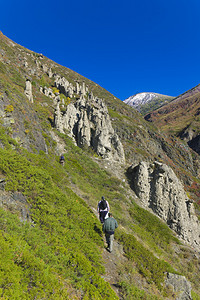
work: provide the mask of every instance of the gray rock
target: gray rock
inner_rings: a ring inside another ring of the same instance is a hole
[[[4,209],[8,210],[13,213],[18,215],[22,222],[30,222],[32,221],[30,215],[30,208],[27,202],[25,197],[19,192],[15,192],[13,193],[4,191],[4,184],[0,189],[0,207],[2,207]]]
[[[53,73],[50,67],[47,72],[47,76],[48,74],[49,78],[52,78],[53,77]]]
[[[47,88],[46,86],[44,87],[40,87],[40,91],[46,95],[46,96],[51,98],[54,99],[55,97],[55,96],[51,88]]]
[[[76,81],[76,86],[73,86],[73,84],[68,82],[68,81],[65,77],[61,77],[57,75],[55,79],[55,85],[59,90],[62,93],[67,97],[73,98],[74,93],[80,95],[86,96],[86,95],[88,91],[88,87],[86,87],[85,82],[82,82],[82,85],[77,82]]]
[[[41,65],[41,67],[46,74],[48,71],[48,66],[46,65]]]
[[[64,94],[64,95],[68,97],[69,96],[69,92],[71,96],[71,91],[72,93],[70,83],[68,81],[65,77],[61,77],[57,75],[55,79],[55,83],[54,84],[56,88],[60,90],[60,92]]]
[[[176,274],[168,273],[165,282],[166,287],[170,288],[175,294],[177,294],[176,300],[188,300],[192,299],[191,294],[191,286],[190,282],[186,280],[185,276],[178,275]]]
[[[72,137],[76,144],[80,147],[85,146],[92,147],[97,154],[103,158],[118,161],[124,163],[125,159],[123,147],[116,133],[115,133],[111,123],[107,108],[101,99],[92,100],[88,99],[86,100],[82,94],[81,98],[74,103],[68,105],[65,112],[61,112],[60,107],[60,101],[58,101],[57,106],[55,112],[55,126],[59,131],[63,133],[67,132],[70,137]]]
[[[200,243],[200,228],[198,219],[196,215],[192,201],[188,198],[180,181],[171,168],[164,164],[157,162],[152,163],[142,162],[139,165],[130,167],[128,172],[131,177],[132,182],[132,186],[136,194],[140,199],[141,202],[144,207],[152,209],[155,214],[156,214],[167,223],[169,227],[177,233],[179,237],[194,247],[199,249]]]
[[[26,84],[24,92],[27,97],[32,104],[33,102],[32,87],[32,86],[31,82],[28,78],[26,81]]]

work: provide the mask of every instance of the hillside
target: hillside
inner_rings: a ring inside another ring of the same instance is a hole
[[[146,92],[142,93],[139,93],[129,97],[130,98],[125,99],[124,102],[125,103],[131,106],[141,113],[143,115],[145,115],[150,112],[155,110],[160,107],[170,102],[174,99],[174,97],[163,95],[157,93],[153,93]]]
[[[200,98],[200,84],[174,99],[170,104],[166,105],[159,109],[145,116],[145,119],[154,123],[155,125],[160,127],[164,131],[177,136],[186,141],[193,150],[200,154],[199,141],[199,134],[200,130],[199,125]]]
[[[196,299],[200,299],[199,244],[195,229],[198,223],[193,210],[193,202],[198,215],[199,209],[199,170],[200,162],[199,155],[174,136],[170,137],[142,118],[140,114],[95,83],[67,68],[57,64],[41,54],[35,53],[11,41],[1,33],[0,39],[0,170],[0,290],[2,299],[173,299],[179,296]],[[103,194],[108,201],[114,216],[120,225],[116,231],[113,253],[106,252],[102,227],[96,215],[97,204]],[[165,220],[160,212],[167,212],[166,208],[155,202],[165,197],[166,202],[169,195],[171,201],[168,211],[174,211],[172,218]],[[154,194],[159,197],[149,198],[149,207],[144,202],[144,193],[150,185],[154,187]],[[181,208],[178,203],[174,204],[180,196],[186,199],[181,204],[185,214],[181,216]],[[62,152],[65,157],[65,166],[59,165],[59,157]]]

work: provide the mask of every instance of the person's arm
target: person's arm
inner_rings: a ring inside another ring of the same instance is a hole
[[[116,220],[115,221],[115,228],[119,227],[118,226],[118,224]]]
[[[97,211],[99,214],[99,203],[101,202],[98,202]]]
[[[110,209],[108,201],[106,201],[107,203],[108,213],[110,210]]]

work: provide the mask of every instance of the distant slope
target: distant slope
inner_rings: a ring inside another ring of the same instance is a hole
[[[170,103],[155,111],[146,115],[145,119],[152,122],[163,130],[170,133],[178,136],[187,141],[190,146],[194,150],[198,153],[200,153],[199,137],[200,129],[200,122],[199,124],[200,119],[199,114],[200,116],[200,84],[195,87],[187,91],[179,96]]]
[[[170,103],[146,115],[145,118],[147,120],[153,122],[161,127],[167,131],[172,131],[176,133],[182,130],[186,124],[193,122],[195,117],[199,115],[200,109],[200,85],[193,88],[182,94],[176,98]]]
[[[129,97],[130,98],[125,99],[124,102],[125,103],[133,107],[137,110],[144,115],[162,106],[167,103],[168,103],[174,99],[174,97],[163,95],[156,93],[146,92],[142,92],[144,93],[139,93]]]

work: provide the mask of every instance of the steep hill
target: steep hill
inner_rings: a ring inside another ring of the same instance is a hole
[[[129,97],[130,98],[125,99],[124,102],[125,103],[133,107],[137,110],[143,115],[144,115],[160,107],[173,100],[175,98],[173,97],[159,94],[155,93],[145,92],[143,93],[139,93]]]
[[[179,296],[196,299],[200,296],[200,288],[198,219],[195,214],[199,212],[199,155],[175,137],[170,137],[142,118],[140,114],[95,83],[67,68],[59,65],[42,55],[29,50],[11,41],[1,33],[0,38],[0,213],[0,294],[2,299],[173,299]],[[97,204],[103,194],[108,201],[114,216],[120,225],[115,234],[114,252],[110,253],[106,251],[102,227],[97,217],[96,210]],[[62,152],[65,158],[64,166],[60,165],[59,157]]]
[[[183,94],[179,96],[175,99],[169,104],[145,116],[145,119],[154,123],[165,131],[174,135],[181,137],[181,139],[185,140],[193,150],[200,154],[199,136],[200,130],[199,122],[200,102],[200,85],[196,86]]]

